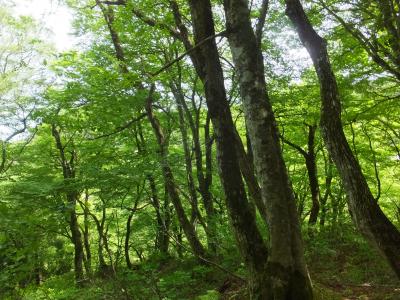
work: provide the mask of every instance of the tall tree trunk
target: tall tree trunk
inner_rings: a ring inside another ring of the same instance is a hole
[[[89,220],[89,214],[88,201],[89,195],[86,190],[85,199],[85,204],[83,208],[82,206],[84,213],[84,219],[83,238],[85,250],[85,262],[84,260],[86,273],[89,278],[92,274],[92,259],[90,244]]]
[[[358,162],[355,158],[346,139],[341,122],[341,106],[336,79],[331,68],[325,40],[319,36],[313,28],[306,15],[301,4],[298,0],[286,0],[286,13],[293,23],[302,43],[307,49],[313,61],[315,69],[319,79],[322,105],[321,110],[321,129],[327,147],[338,170],[348,196],[348,204],[353,220],[358,228],[366,238],[374,244],[386,258],[398,277],[400,277],[400,233],[384,214],[372,194]]]
[[[198,238],[193,225],[189,221],[183,208],[179,195],[173,174],[168,161],[168,151],[165,137],[160,124],[158,120],[153,113],[152,106],[152,95],[155,88],[153,84],[149,92],[145,107],[148,119],[150,122],[159,147],[159,151],[161,162],[161,166],[164,179],[168,192],[177,214],[179,220],[193,252],[196,256],[203,257],[206,255],[206,251]],[[110,7],[106,10],[99,0],[97,3],[101,8],[109,30],[113,44],[116,58],[121,62],[120,67],[123,74],[129,74],[124,53],[117,31],[113,28],[114,16],[112,9]],[[144,90],[144,87],[142,83],[136,83],[135,86],[138,90]]]
[[[304,157],[307,171],[309,185],[311,194],[312,206],[310,211],[309,224],[311,225],[315,225],[317,221],[318,216],[320,207],[320,195],[318,179],[317,165],[315,149],[315,139],[316,125],[307,125],[309,130],[308,131],[307,151],[298,145],[292,142],[281,136],[283,142],[287,144],[296,150]]]
[[[192,211],[191,222],[193,225],[197,218],[201,218],[201,216],[198,216],[199,211],[198,206],[198,202],[196,188],[193,176],[192,159],[192,154],[190,150],[189,143],[189,138],[186,126],[187,126],[183,107],[183,103],[185,102],[183,93],[180,87],[179,88],[174,85],[174,83],[170,83],[170,88],[174,96],[177,106],[178,110],[179,128],[181,133],[185,159],[185,165],[187,176],[187,183],[190,197],[191,201]]]
[[[104,249],[106,250],[109,260],[110,266],[109,270],[111,275],[116,275],[116,267],[117,259],[114,260],[113,258],[113,254],[110,247],[109,248],[108,235],[108,231],[109,227],[107,226],[105,231],[103,233],[103,239]],[[109,275],[108,273],[107,275]]]
[[[296,150],[304,157],[307,171],[308,181],[310,189],[311,194],[312,206],[310,212],[309,225],[315,225],[317,221],[320,208],[320,195],[318,179],[317,164],[315,149],[315,139],[316,125],[307,125],[309,130],[308,131],[307,151],[298,145],[286,139],[285,137],[281,136],[282,141],[290,146]]]
[[[309,130],[308,137],[308,146],[307,150],[308,150],[306,158],[306,165],[310,188],[312,200],[312,206],[309,219],[309,225],[315,225],[317,221],[320,208],[320,193],[318,179],[317,164],[317,160],[315,150],[315,134],[317,126],[315,125],[308,125]]]
[[[69,225],[71,233],[71,240],[74,245],[74,260],[75,280],[78,285],[82,285],[84,280],[83,263],[84,257],[84,253],[81,234],[77,216],[76,211],[76,203],[79,195],[76,191],[72,191],[66,193],[67,202],[70,209],[69,216]],[[76,161],[76,153],[74,149],[70,153],[70,158],[68,159],[65,151],[65,147],[62,143],[60,133],[55,124],[52,124],[52,134],[55,140],[56,146],[59,152],[60,160],[61,165],[63,173],[63,177],[66,183],[69,180],[73,180],[75,177],[75,170],[74,165]]]
[[[213,126],[217,148],[217,158],[221,179],[225,194],[225,199],[230,219],[241,254],[249,271],[250,290],[252,297],[262,299],[256,295],[261,295],[265,288],[266,276],[267,248],[258,229],[247,199],[237,158],[235,129],[225,91],[223,74],[219,58],[218,50],[214,39],[215,33],[211,5],[209,1],[190,0],[189,2],[194,30],[195,43],[198,44],[206,39],[210,39],[199,47],[199,51],[193,52],[192,60],[196,70],[204,85],[208,109]]]
[[[197,219],[202,217],[197,214],[199,214],[198,201],[195,183],[193,178],[192,157],[191,152],[189,146],[189,139],[187,131],[186,124],[182,107],[177,100],[179,124],[179,128],[181,132],[183,149],[184,149],[185,163],[187,182],[191,203],[192,209],[191,216],[191,220],[190,220],[193,226]]]
[[[104,242],[105,238],[104,234],[104,230],[106,218],[106,209],[105,204],[103,201],[102,213],[102,217],[100,221],[95,214],[91,213],[90,214],[94,221],[95,222],[98,233],[98,255],[99,265],[98,269],[100,274],[106,274],[109,268],[109,267],[106,262],[104,256]]]
[[[132,263],[130,257],[129,250],[130,246],[129,244],[131,232],[131,222],[134,215],[134,211],[131,211],[128,216],[126,223],[126,230],[124,244],[124,251],[126,264],[128,269],[132,269]]]
[[[204,133],[205,155],[205,168],[198,177],[199,182],[201,182],[201,186],[199,183],[199,189],[202,196],[204,206],[206,211],[207,217],[208,229],[211,240],[209,246],[213,254],[217,252],[217,245],[219,241],[217,236],[218,228],[218,216],[215,211],[213,198],[210,189],[212,185],[212,181],[213,175],[212,170],[213,166],[212,161],[212,152],[214,137],[210,135],[210,126],[211,120],[209,112],[207,112],[205,125],[204,126]],[[203,165],[201,159],[197,164],[197,168]],[[200,145],[199,133],[197,133],[198,145]]]
[[[255,297],[259,299],[313,299],[312,290],[304,258],[300,227],[294,197],[281,151],[278,132],[275,119],[266,89],[263,60],[261,50],[253,31],[250,19],[250,12],[246,1],[240,0],[225,0],[224,5],[228,35],[228,40],[239,79],[240,91],[244,109],[246,122],[254,156],[254,162],[259,180],[263,199],[267,209],[267,216],[270,233],[270,251],[267,268],[268,274],[262,288]]]
[[[166,140],[161,126],[152,109],[152,95],[154,91],[154,84],[150,91],[145,107],[148,119],[150,122],[159,147],[159,152],[163,176],[169,196],[174,206],[179,221],[192,250],[195,255],[201,257],[205,257],[206,252],[197,236],[194,226],[189,222],[181,202],[175,181],[171,168],[168,161],[168,152]]]
[[[199,184],[199,191],[202,197],[202,201],[206,212],[207,220],[207,226],[204,228],[207,236],[208,248],[211,253],[216,253],[216,245],[217,243],[215,239],[216,233],[216,226],[215,213],[209,188],[209,186],[206,181],[203,170],[203,161],[201,145],[200,146],[198,115],[195,121],[185,101],[180,82],[176,84],[171,84],[171,89],[177,102],[180,120],[184,118],[183,113],[185,113],[193,139],[193,143],[196,165],[197,180]],[[187,170],[189,183],[194,186],[194,184],[192,176],[191,157],[188,146],[188,142],[183,139],[183,144],[185,150],[186,164],[190,164],[190,170]],[[181,132],[183,132],[186,124],[180,124]],[[195,188],[192,192],[196,193]],[[196,205],[195,209],[199,210]]]
[[[320,228],[324,227],[326,218],[327,206],[328,199],[331,195],[331,190],[333,175],[333,163],[331,157],[325,158],[325,154],[324,156],[325,170],[325,191],[323,196],[321,199],[321,207],[320,224]]]
[[[82,285],[84,280],[83,267],[84,253],[81,234],[79,227],[78,220],[75,209],[76,201],[75,195],[67,196],[69,204],[75,208],[71,208],[70,217],[70,227],[72,239],[74,246],[74,260],[75,278],[78,285]]]
[[[162,255],[166,257],[168,256],[169,240],[169,217],[167,217],[168,211],[168,195],[166,198],[165,202],[167,205],[164,205],[164,209],[167,211],[162,211],[154,179],[152,175],[147,176],[149,182],[151,193],[152,204],[156,212],[157,224],[156,248],[159,250]]]

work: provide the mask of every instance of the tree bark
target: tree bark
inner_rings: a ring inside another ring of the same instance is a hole
[[[309,225],[315,225],[317,221],[320,208],[320,193],[318,180],[317,163],[315,149],[315,139],[316,125],[308,125],[309,130],[308,137],[308,144],[306,162],[307,172],[308,176],[312,200],[312,206],[309,219]]]
[[[71,240],[74,245],[74,260],[75,280],[78,285],[82,285],[84,281],[83,263],[84,257],[84,253],[82,241],[82,237],[79,226],[78,219],[76,212],[76,204],[79,194],[75,191],[71,191],[66,193],[67,201],[70,212],[69,213],[69,225],[71,233]],[[76,154],[75,150],[72,150],[70,159],[67,159],[64,146],[61,139],[60,133],[55,124],[52,124],[52,134],[55,140],[57,149],[59,150],[60,161],[63,173],[63,177],[66,183],[71,180],[75,179],[75,173],[74,164],[76,160]]]
[[[313,28],[306,15],[301,4],[298,0],[286,0],[286,14],[291,20],[303,44],[309,53],[314,65],[320,83],[321,103],[321,126],[323,138],[337,168],[348,197],[348,204],[354,223],[363,235],[378,248],[388,261],[395,273],[400,277],[400,233],[384,214],[375,200],[371,192],[358,162],[354,156],[345,137],[341,121],[341,106],[336,79],[331,68],[325,40],[319,36]]]
[[[241,138],[236,130],[236,142],[237,140],[236,148],[240,169],[247,186],[249,195],[257,208],[264,221],[267,222],[267,214],[266,207],[262,199],[260,186],[254,172],[254,168],[253,164],[250,160],[249,156],[246,154]]]
[[[307,151],[302,148],[294,143],[282,137],[283,142],[287,144],[296,150],[304,157],[307,171],[309,185],[311,194],[312,206],[310,212],[309,225],[315,225],[317,221],[320,208],[320,195],[318,179],[317,165],[315,149],[315,136],[317,125],[307,125],[308,129]]]
[[[206,257],[206,252],[197,235],[193,225],[189,222],[181,202],[172,171],[168,161],[168,151],[164,134],[160,124],[153,112],[152,107],[152,95],[154,91],[154,84],[150,91],[145,107],[147,115],[153,129],[154,134],[156,137],[159,148],[159,152],[163,176],[169,196],[174,206],[179,221],[192,250],[195,255],[199,257]]]
[[[156,213],[157,221],[157,226],[156,247],[160,252],[163,256],[168,257],[169,239],[169,233],[168,235],[169,227],[169,216],[167,219],[166,214],[170,212],[168,212],[168,201],[166,200],[167,205],[163,206],[166,211],[162,212],[154,179],[152,175],[147,176],[149,182],[151,193],[152,204],[155,209]]]
[[[85,266],[85,270],[88,277],[92,276],[92,258],[90,244],[90,240],[89,221],[89,217],[88,198],[89,196],[86,190],[85,199],[85,204],[82,208],[84,212],[84,219],[83,238],[85,250],[85,258],[84,262]]]
[[[186,115],[192,135],[196,165],[196,172],[199,185],[199,191],[202,197],[203,204],[206,211],[207,223],[204,229],[207,236],[208,248],[211,253],[216,253],[216,239],[215,241],[216,229],[215,214],[210,192],[203,171],[203,162],[202,153],[199,136],[199,126],[198,122],[195,122],[191,113],[186,104],[182,90],[179,82],[175,85],[173,82],[170,87],[177,103],[180,122],[180,130],[181,130],[186,162],[188,177],[188,184],[191,197],[195,201],[192,205],[196,215],[199,210],[197,204],[196,190],[192,174],[191,155],[188,144],[188,139],[184,115]]]
[[[198,47],[199,51],[192,52],[192,60],[198,74],[204,85],[208,110],[213,126],[217,149],[217,158],[221,180],[225,194],[225,199],[229,215],[238,245],[245,263],[249,271],[250,292],[253,297],[265,289],[266,274],[265,269],[267,261],[267,248],[257,227],[247,199],[239,167],[236,149],[236,141],[235,130],[225,91],[223,74],[219,59],[218,51],[214,38]],[[214,23],[210,1],[202,1],[190,0],[189,2],[194,30],[194,38],[196,44],[207,38],[215,36]]]
[[[228,39],[235,67],[239,77],[240,91],[244,109],[246,122],[254,155],[254,161],[261,188],[263,200],[267,209],[267,216],[270,233],[270,253],[268,260],[266,281],[253,298],[262,299],[312,299],[312,290],[304,258],[300,227],[294,197],[281,151],[278,132],[275,119],[266,88],[262,53],[253,31],[250,19],[250,12],[246,1],[240,0],[225,0],[224,5],[228,35]]]
[[[129,250],[130,246],[129,243],[131,232],[131,222],[134,215],[134,211],[131,211],[128,216],[126,223],[126,231],[125,235],[124,248],[125,258],[126,264],[128,269],[132,269],[132,263],[130,257]]]
[[[96,225],[96,230],[97,228],[99,238],[98,241],[98,250],[99,270],[100,274],[106,274],[110,268],[107,264],[104,257],[104,248],[106,243],[107,245],[107,239],[105,236],[104,230],[106,218],[106,209],[104,201],[102,200],[103,204],[102,211],[102,216],[100,221],[95,214],[91,213],[90,214]]]
[[[333,175],[333,163],[331,157],[325,158],[325,154],[324,156],[325,170],[325,191],[323,196],[320,201],[321,205],[321,211],[320,220],[319,225],[320,223],[321,228],[324,227],[326,218],[327,207],[326,205],[328,201],[328,199],[331,195],[331,190]]]

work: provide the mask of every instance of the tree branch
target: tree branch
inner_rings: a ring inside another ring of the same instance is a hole
[[[102,138],[111,136],[121,132],[126,129],[133,125],[135,122],[139,121],[145,117],[147,116],[145,115],[147,114],[143,113],[142,114],[126,123],[125,125],[118,127],[113,131],[109,133],[104,134],[96,137],[90,138],[88,139],[90,140],[94,140]]]
[[[286,144],[297,150],[299,152],[306,158],[307,158],[308,154],[306,151],[296,144],[293,143],[285,138],[284,137],[283,135],[280,135],[281,140]]]
[[[181,60],[186,56],[196,49],[201,46],[208,41],[219,36],[225,36],[226,32],[227,31],[223,31],[221,32],[216,34],[208,37],[204,39],[182,54],[176,58],[169,62],[160,69],[157,71],[151,74],[151,76],[155,77],[173,65]]]
[[[261,45],[262,35],[263,30],[265,23],[266,18],[269,7],[269,0],[263,0],[262,4],[259,11],[259,16],[256,27],[255,34],[258,46],[259,45]]]

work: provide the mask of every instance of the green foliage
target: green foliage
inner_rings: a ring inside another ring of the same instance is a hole
[[[0,168],[0,299],[215,299],[246,298],[248,293],[244,284],[231,278],[231,272],[246,279],[248,275],[237,248],[224,202],[224,194],[218,171],[215,141],[218,137],[210,127],[210,140],[206,139],[207,111],[202,82],[197,78],[187,56],[155,76],[151,75],[185,52],[181,42],[170,34],[169,27],[176,28],[169,1],[127,1],[126,6],[111,6],[114,14],[113,26],[124,53],[124,61],[116,57],[109,30],[100,6],[90,7],[93,3],[69,0],[68,4],[75,12],[74,25],[78,34],[87,34],[87,45],[83,48],[56,54],[43,39],[37,21],[27,17],[15,17],[11,9],[0,7],[0,106],[0,129],[27,127],[25,134],[8,141],[8,129],[0,135],[6,168]],[[281,136],[308,152],[308,129],[311,124],[317,127],[314,143],[320,199],[327,195],[318,217],[325,211],[325,223],[311,228],[307,223],[312,204],[306,167],[303,152],[282,142],[282,150],[295,195],[304,235],[306,255],[317,299],[337,299],[367,295],[387,297],[396,296],[394,276],[375,251],[355,232],[348,213],[343,185],[335,168],[329,169],[329,158],[318,127],[320,116],[320,86],[310,61],[284,14],[282,3],[271,1],[261,46],[265,57],[269,93]],[[342,104],[342,120],[347,138],[382,209],[396,226],[400,225],[399,138],[400,121],[398,82],[374,64],[359,43],[315,3],[307,3],[306,9],[313,23],[328,42],[332,66],[337,77]],[[159,142],[145,112],[149,94],[147,89],[153,82],[156,88],[152,109],[165,137],[167,157],[185,213],[193,224],[203,245],[207,244],[208,219],[199,184],[200,170],[212,177],[209,188],[216,212],[213,222],[217,224],[217,255],[209,258],[219,266],[202,264],[194,257],[184,236],[167,190]],[[246,146],[246,129],[236,75],[226,40],[217,38],[234,122],[242,141]],[[74,277],[74,245],[71,227],[71,214],[75,212],[84,250],[85,279],[79,287]],[[189,159],[185,155],[178,103],[172,88],[180,87],[184,102],[183,126],[187,131]],[[219,33],[226,28],[219,1],[211,1],[215,7],[216,28]],[[383,25],[379,22],[369,21],[361,15],[347,16],[364,22],[356,23],[370,31]],[[152,28],[131,14],[134,8],[159,22]],[[169,253],[160,253],[160,235],[168,227]],[[185,1],[178,1],[184,22],[190,29],[189,8]],[[257,222],[266,242],[269,238],[268,227],[256,212]],[[198,201],[196,214],[189,184],[189,174],[194,178],[194,193]],[[388,33],[378,30],[376,38],[386,46],[389,42]],[[196,134],[199,139],[201,165],[196,164],[195,144]],[[250,14],[255,21],[259,14],[257,0]],[[211,144],[211,160],[206,162],[206,149]],[[131,231],[124,249],[129,216]],[[127,269],[125,251],[129,252],[131,269]],[[339,7],[343,1],[333,0],[327,3]],[[58,131],[61,145],[57,145],[54,128]],[[188,171],[187,160],[191,163],[192,175]],[[150,184],[149,176],[154,180],[154,192]],[[326,181],[332,175],[331,184]]]

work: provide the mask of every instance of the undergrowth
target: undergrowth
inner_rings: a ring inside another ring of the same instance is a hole
[[[201,300],[224,299],[248,299],[245,285],[230,275],[213,266],[201,264],[195,259],[191,258],[161,260],[157,258],[152,258],[140,264],[133,270],[119,269],[117,275],[104,277],[94,276],[79,289],[74,283],[73,272],[47,278],[40,286],[30,285],[24,288],[17,288],[11,293],[0,298],[7,300],[19,299],[24,300],[53,300],[72,299],[81,300],[116,299],[142,299],[146,300],[159,299],[196,299]],[[395,276],[376,251],[371,249],[363,239],[349,228],[339,234],[331,230],[310,234],[305,234],[305,241],[306,257],[315,293],[315,299],[320,300],[352,299],[369,300],[400,299],[400,285]],[[245,277],[244,269],[238,258],[236,251],[231,249],[224,254],[224,260],[220,263],[224,268]]]

